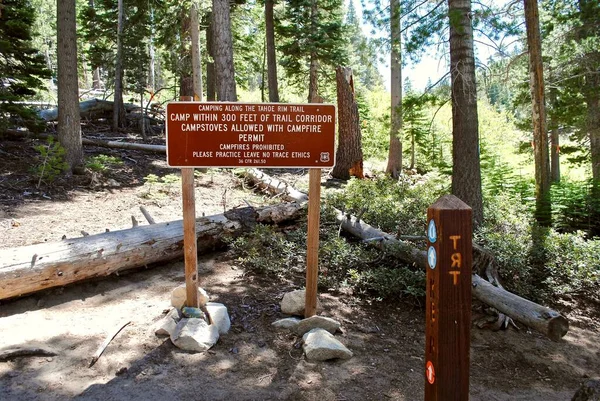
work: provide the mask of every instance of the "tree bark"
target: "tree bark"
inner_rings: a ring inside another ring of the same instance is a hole
[[[213,20],[212,13],[208,12],[206,16],[207,23],[206,34],[206,41],[207,53],[209,57],[209,61],[207,61],[206,71],[207,81],[207,101],[216,101],[216,75],[214,63],[214,51]]]
[[[351,68],[339,66],[336,70],[338,111],[338,143],[336,155],[336,163],[331,173],[332,177],[340,179],[347,180],[352,176],[362,179],[364,178],[363,167],[363,157],[361,141],[361,134],[358,107],[355,97],[353,76]]]
[[[17,297],[46,289],[65,285],[92,278],[105,276],[138,267],[179,258],[183,255],[183,221],[161,223],[54,242],[0,250],[0,300]],[[298,218],[304,208],[298,204],[283,204],[259,209],[249,208],[231,210],[223,214],[196,219],[196,229],[198,240],[198,250],[203,251],[212,250],[222,245],[222,237],[227,234],[236,235],[258,223],[277,223]]]
[[[199,36],[199,26],[198,11],[196,3],[194,3],[191,8],[191,27],[192,49],[192,58],[193,80],[193,95],[195,101],[203,101],[203,93],[201,61],[200,43]]]
[[[217,99],[220,101],[237,101],[233,54],[232,36],[231,29],[229,1],[225,0],[212,0],[213,8],[212,19],[213,17],[213,25],[214,55],[216,79],[216,87]]]
[[[279,98],[277,74],[277,64],[275,44],[273,8],[274,8],[274,0],[265,0],[265,19],[266,39],[266,43],[268,79],[268,84],[269,102],[279,102]]]
[[[180,50],[179,73],[179,97],[192,98],[193,100],[194,92],[194,85],[192,67],[193,63],[191,46],[188,46],[190,39],[190,29],[191,23],[189,11],[188,9],[182,7],[180,11],[180,16],[181,22],[179,40],[180,38],[179,52]]]
[[[550,156],[551,164],[551,181],[556,183],[560,182],[560,146],[559,131],[558,127],[554,127],[551,132],[551,152]]]
[[[554,341],[559,341],[568,331],[569,327],[569,323],[567,319],[559,313],[549,308],[542,306],[497,287],[494,286],[474,273],[473,278],[473,295],[487,304],[501,311],[516,320],[539,332],[543,333]]]
[[[481,183],[476,82],[474,53],[473,48],[473,31],[471,23],[471,0],[448,0],[448,9],[450,24],[450,58],[453,126],[453,156],[452,193],[470,206],[473,211],[474,226],[481,224],[483,220],[483,209]]]
[[[78,91],[77,55],[76,20],[76,9],[75,0],[62,0],[57,2],[58,76],[58,140],[65,150],[65,160],[72,171],[83,164],[83,153],[82,149]]]
[[[586,104],[587,108],[586,117],[586,126],[590,142],[590,146],[592,167],[592,177],[595,182],[600,183],[600,73],[596,71],[597,72],[590,72],[586,74]]]
[[[391,177],[397,179],[402,172],[402,140],[401,136],[402,126],[402,84],[401,61],[401,34],[400,11],[400,0],[391,0],[390,4],[391,52],[391,125],[389,143],[388,161],[386,171]]]
[[[535,170],[536,192],[536,219],[541,226],[546,227],[551,224],[550,197],[550,170],[549,161],[548,138],[546,123],[546,115],[543,70],[539,21],[538,0],[524,0],[525,17],[529,58],[530,82],[530,87],[532,102],[532,115]]]
[[[318,76],[319,64],[318,57],[315,51],[312,51],[310,56],[309,75],[308,102],[311,103],[322,103],[321,99],[318,93]],[[317,0],[311,0],[311,15],[310,13],[311,23],[313,32],[315,31],[318,19],[318,7]]]
[[[123,103],[123,42],[122,38],[123,34],[124,15],[123,0],[118,0],[118,12],[117,35],[117,51],[115,63],[114,103],[113,108],[113,130],[115,131],[124,126],[125,120],[125,111]]]

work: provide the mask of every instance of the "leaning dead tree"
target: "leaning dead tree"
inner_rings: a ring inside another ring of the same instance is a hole
[[[53,242],[0,250],[0,300],[17,297],[46,289],[65,285],[88,279],[116,274],[126,270],[175,259],[183,256],[183,221],[180,220],[154,224]],[[196,219],[196,228],[199,252],[205,252],[219,247],[225,235],[238,235],[258,223],[267,223],[276,224],[284,221],[297,219],[304,208],[298,204],[283,204],[261,208],[246,208],[234,209],[219,215],[204,217]]]
[[[482,302],[495,308],[502,313],[511,318],[518,321],[556,341],[560,340],[567,333],[569,326],[568,320],[558,312],[513,294],[499,286],[495,286],[475,273],[479,270],[489,274],[491,268],[487,266],[474,266],[474,272],[472,277],[473,295]],[[393,249],[395,255],[408,264],[413,265],[425,270],[427,258],[426,252],[417,248],[411,244],[400,240],[368,224],[354,216],[337,210],[336,219],[343,230],[365,241],[382,248]],[[274,193],[282,195],[286,199],[302,203],[308,199],[307,195],[298,191],[257,169],[248,169],[244,175],[259,186]],[[481,256],[481,247],[474,246],[475,251],[474,258],[475,263],[490,263],[490,258]]]

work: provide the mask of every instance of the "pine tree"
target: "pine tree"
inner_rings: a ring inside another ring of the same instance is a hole
[[[43,88],[43,79],[50,79],[50,71],[46,69],[45,57],[32,47],[32,27],[35,22],[35,14],[30,2],[26,0],[3,0],[0,14],[0,130],[4,130],[10,126],[25,126],[30,129],[34,130],[42,128],[36,118],[35,112],[28,108],[15,102],[34,96],[37,89]]]
[[[343,21],[343,2],[339,0],[287,0],[285,8],[284,16],[278,20],[276,29],[282,39],[279,49],[283,55],[281,63],[294,85],[302,92],[308,87],[309,101],[317,99],[321,95],[316,83],[330,82],[332,87],[335,80],[334,70],[337,65],[343,65],[347,62],[346,45],[347,36]]]

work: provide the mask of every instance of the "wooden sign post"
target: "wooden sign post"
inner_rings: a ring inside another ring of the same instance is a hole
[[[445,195],[427,209],[427,235],[428,239],[427,264],[426,323],[425,401],[466,401],[469,397],[469,366],[471,311],[472,238],[472,209],[454,195]]]
[[[198,269],[195,212],[194,168],[181,168],[182,184],[183,221],[184,235],[184,255],[185,273],[186,295],[186,306],[195,308],[199,306],[198,301]],[[180,97],[181,101],[191,100],[191,98],[185,97]]]
[[[307,246],[307,260],[306,281],[305,304],[305,318],[316,315],[317,301],[318,273],[319,228],[320,222],[320,196],[321,174],[321,169],[315,168],[309,169],[309,196],[308,219]]]

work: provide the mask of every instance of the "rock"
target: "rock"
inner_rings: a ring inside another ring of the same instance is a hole
[[[292,315],[304,316],[305,300],[305,290],[295,290],[285,294],[280,304],[282,313]],[[318,299],[317,302],[317,309],[321,309],[321,305]]]
[[[289,317],[291,318],[286,318],[278,320],[272,323],[272,326],[282,329],[288,329],[294,332],[296,332],[297,327],[301,319],[300,319],[296,317]]]
[[[201,309],[192,307],[183,307],[181,310],[184,317],[189,318],[205,318],[205,314],[204,313]]]
[[[352,352],[349,350],[330,333],[322,328],[316,328],[303,335],[303,339],[304,343],[303,348],[307,359],[313,361],[322,361],[339,358],[342,359],[348,359],[353,356]]]
[[[580,386],[580,387],[571,400],[572,401],[600,401],[600,379],[589,379]]]
[[[319,316],[313,316],[308,318],[301,320],[296,328],[296,333],[301,336],[315,328],[320,328],[325,330],[332,334],[334,334],[340,327],[340,323],[333,319],[327,317]]]
[[[180,311],[176,308],[172,308],[164,318],[156,322],[154,330],[156,336],[170,336],[174,331],[178,322],[180,321],[181,317]]]
[[[186,293],[186,286],[187,285],[183,284],[178,287],[174,289],[171,295],[171,305],[177,309],[181,309],[184,305],[187,298]],[[205,306],[209,300],[209,297],[205,290],[199,287],[198,290],[198,296],[199,306]]]
[[[206,351],[216,344],[219,338],[218,328],[214,325],[209,325],[204,319],[194,318],[182,318],[179,322],[170,337],[174,345],[181,349],[188,351],[201,352]]]
[[[230,320],[226,306],[220,303],[207,302],[206,307],[209,314],[213,325],[215,325],[218,329],[220,335],[227,334],[229,330],[231,325]]]

